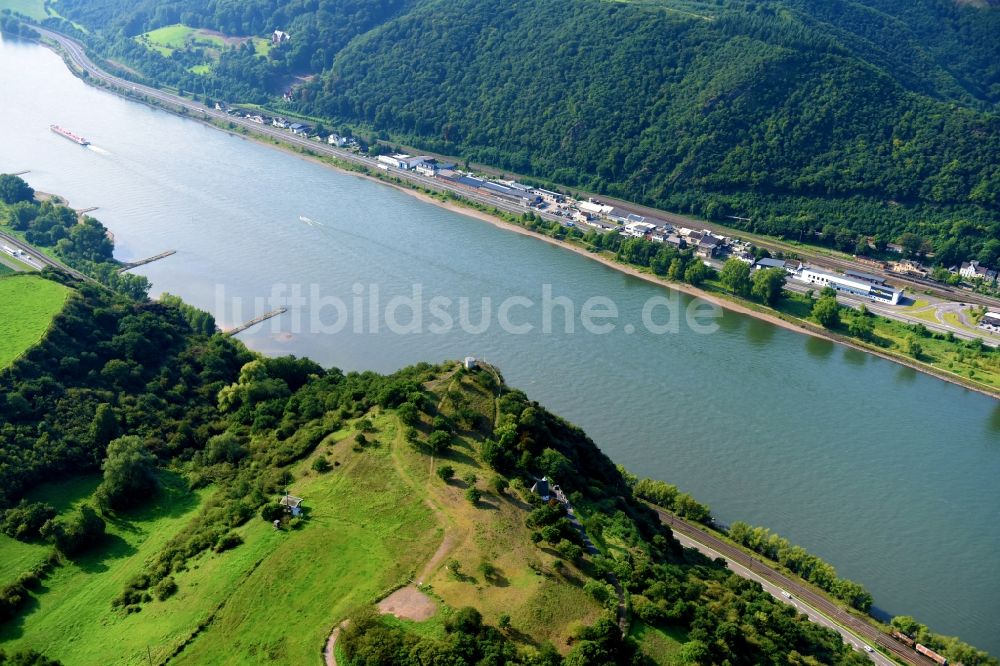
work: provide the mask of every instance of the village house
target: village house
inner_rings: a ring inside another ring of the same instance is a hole
[[[303,498],[296,497],[286,493],[278,503],[285,508],[286,512],[290,513],[294,517],[300,516],[302,508],[301,505]]]
[[[770,268],[780,268],[784,270],[790,275],[794,275],[797,271],[801,269],[801,263],[796,261],[771,258],[758,259],[754,264],[754,270],[758,270]]]
[[[271,41],[272,45],[279,45],[286,42],[290,40],[290,35],[287,33],[280,30],[274,30],[271,37]]]
[[[644,237],[655,229],[655,225],[641,221],[631,221],[626,223],[621,234],[628,237],[636,238],[640,238]]]
[[[962,263],[959,273],[964,279],[978,279],[986,281],[994,281],[997,277],[997,272],[982,265],[976,260]]]
[[[536,481],[530,489],[530,492],[540,497],[544,501],[548,501],[551,495],[550,480],[544,476]]]
[[[698,243],[695,250],[695,254],[700,257],[707,259],[716,256],[719,252],[721,248],[721,240],[711,235],[703,235],[701,239]]]

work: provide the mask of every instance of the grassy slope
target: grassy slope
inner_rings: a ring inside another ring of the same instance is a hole
[[[212,64],[218,60],[220,51],[230,44],[250,39],[257,55],[266,56],[270,50],[271,44],[269,40],[260,37],[240,38],[228,38],[206,30],[193,28],[183,24],[166,26],[138,35],[134,39],[148,49],[157,51],[165,57],[170,57],[173,51],[191,46],[204,47],[206,55],[210,61],[190,67],[189,71],[196,74],[208,74],[211,70]],[[18,0],[0,0],[0,3],[12,1]]]
[[[271,661],[301,664],[318,661],[320,649],[333,626],[355,607],[375,600],[387,589],[406,581],[437,547],[441,535],[430,509],[393,470],[390,445],[382,444],[354,452],[348,440],[334,444],[322,444],[314,455],[326,455],[342,464],[324,476],[311,471],[291,486],[292,493],[305,498],[310,520],[299,532],[277,533],[260,521],[253,521],[249,528],[279,542],[259,566],[235,591],[215,620],[176,660],[181,664],[227,663],[250,664]],[[380,439],[387,440],[395,434],[385,419],[379,419]],[[191,583],[187,575],[177,578],[182,588]],[[299,472],[309,467],[306,460]]]
[[[164,489],[154,502],[139,511],[108,523],[108,539],[104,547],[56,569],[33,599],[27,612],[14,621],[0,626],[0,644],[13,649],[33,648],[71,664],[138,663],[145,658],[146,645],[156,646],[174,642],[188,634],[190,624],[204,614],[203,608],[182,604],[181,594],[165,603],[154,603],[140,614],[126,615],[112,609],[111,602],[122,590],[126,580],[140,571],[146,559],[152,555],[192,517],[210,491],[188,492],[182,479],[172,475],[164,475]],[[96,478],[90,477],[49,491],[49,496],[32,496],[52,502],[62,510],[84,501],[96,486]],[[0,542],[0,554],[6,559],[10,542]]]
[[[435,475],[427,457],[410,455],[402,458],[403,471],[426,489],[432,502],[452,521],[449,531],[452,548],[425,580],[450,607],[471,605],[480,610],[487,622],[496,624],[501,613],[511,615],[514,639],[528,646],[550,641],[563,652],[568,646],[567,639],[574,628],[595,621],[602,609],[580,588],[589,574],[568,563],[560,574],[553,565],[557,558],[552,553],[532,545],[524,520],[529,507],[510,493],[501,498],[485,490],[492,473],[479,462],[472,437],[463,437],[446,462],[455,468],[457,480],[471,471],[479,477],[477,485],[485,494],[477,508],[464,499],[465,483],[459,480],[445,486]],[[494,416],[494,400],[467,377],[460,382],[449,380],[440,390],[459,389],[470,399],[470,406],[492,424]],[[477,570],[485,559],[499,570],[500,578],[490,585]],[[450,558],[459,561],[464,577],[458,580],[444,566]],[[442,411],[448,413],[449,404],[443,404]]]
[[[680,647],[688,640],[688,636],[683,632],[678,630],[667,631],[647,625],[641,621],[636,620],[630,627],[630,635],[639,643],[640,649],[644,654],[652,659],[658,664],[667,665],[682,664],[683,662],[679,657]]]
[[[11,11],[20,13],[37,20],[41,20],[48,17],[45,9],[43,0],[0,0],[0,10],[5,9],[10,9]]]
[[[109,547],[54,571],[23,617],[0,627],[0,644],[9,649],[36,648],[69,664],[145,664],[147,645],[154,661],[162,661],[186,643],[174,661],[181,664],[316,663],[329,630],[358,606],[371,603],[407,580],[423,575],[444,609],[425,623],[402,622],[408,630],[428,636],[443,632],[442,618],[453,608],[473,604],[494,624],[502,611],[512,614],[515,639],[527,646],[550,641],[563,650],[572,628],[595,620],[601,609],[580,589],[585,573],[570,565],[557,573],[553,555],[533,546],[523,520],[528,506],[509,496],[502,499],[488,492],[475,508],[464,499],[464,483],[444,484],[433,472],[434,461],[407,444],[396,413],[372,414],[377,433],[368,435],[369,445],[358,451],[352,429],[330,434],[309,458],[297,464],[291,492],[305,498],[309,518],[299,530],[277,532],[257,518],[237,530],[246,543],[225,554],[206,553],[189,562],[189,569],[174,575],[180,590],[170,600],[147,603],[139,614],[127,615],[112,609],[111,601],[154,553],[195,515],[212,491],[186,492],[182,480],[174,476],[167,493],[146,509],[109,526]],[[22,544],[0,537],[0,583],[47,555],[47,546]],[[96,476],[42,488],[31,495],[65,511],[89,497],[96,485]],[[475,454],[477,434],[469,432],[448,457],[459,477],[471,470],[479,475],[482,490],[488,477]],[[447,376],[437,389],[462,388],[476,410],[491,423],[494,410],[492,395]],[[491,585],[482,580],[476,568],[486,558],[499,568],[502,578]],[[323,475],[310,469],[317,455],[339,464]],[[459,580],[450,575],[444,565],[454,557],[468,575]]]
[[[26,350],[39,341],[47,329],[52,319],[62,308],[70,292],[68,288],[40,277],[31,275],[18,275],[0,279],[0,367],[5,367]]]

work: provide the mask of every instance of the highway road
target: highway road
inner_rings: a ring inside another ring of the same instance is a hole
[[[663,523],[669,526],[680,543],[686,547],[693,548],[714,559],[721,557],[735,574],[760,583],[776,599],[794,606],[812,621],[837,631],[847,643],[862,651],[865,646],[884,649],[899,662],[916,666],[937,666],[934,662],[892,638],[866,622],[852,615],[810,588],[783,574],[769,565],[751,557],[747,553],[654,505],[648,505],[656,512]],[[876,650],[867,654],[879,666],[891,666],[897,662]]]
[[[31,246],[8,234],[0,232],[0,244],[7,245],[15,249],[21,250],[31,256],[31,261],[23,260],[31,266],[40,270],[45,266],[49,266],[68,274],[78,280],[95,282],[93,279],[59,262],[52,259]]]

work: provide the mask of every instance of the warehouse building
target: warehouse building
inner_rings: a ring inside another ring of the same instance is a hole
[[[858,278],[835,274],[808,267],[802,267],[792,278],[822,287],[830,287],[838,291],[866,298],[871,300],[894,305],[898,304],[902,296],[902,291],[883,283],[877,284]]]

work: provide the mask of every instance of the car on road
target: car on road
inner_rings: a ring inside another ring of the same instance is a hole
[[[868,645],[864,645],[863,648],[866,652],[871,653],[873,652],[873,648]]]
[[[788,599],[792,599],[792,595],[788,592],[784,590],[782,590],[781,593],[782,596]]]

